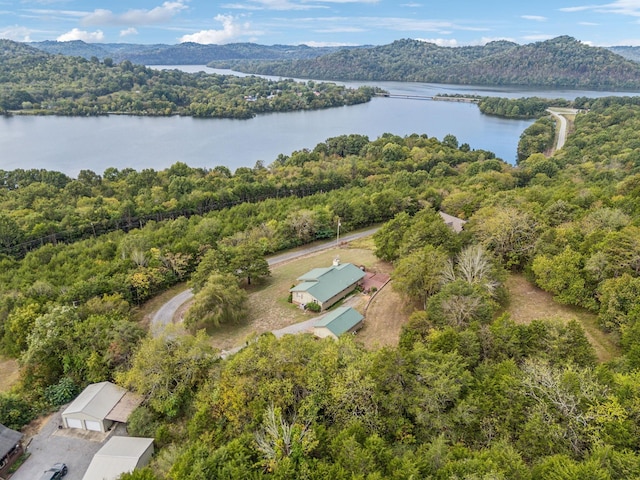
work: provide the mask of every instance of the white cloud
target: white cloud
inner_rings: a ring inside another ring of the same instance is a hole
[[[436,44],[437,46],[448,47],[456,47],[459,45],[457,40],[455,39],[441,39],[443,38],[429,39],[417,38],[415,39],[423,42]]]
[[[120,31],[120,37],[124,37],[132,35],[136,35],[138,34],[138,30],[135,28],[131,27]]]
[[[532,42],[543,41],[551,39],[556,37],[559,35],[538,34],[534,34],[532,35],[528,35],[523,37],[524,40],[530,41]]]
[[[106,9],[97,9],[85,16],[82,20],[82,25],[149,25],[165,23],[169,21],[183,10],[189,8],[184,4],[184,0],[176,1],[165,1],[162,5],[149,10],[139,9],[133,9],[121,14],[116,14],[111,11]]]
[[[547,17],[534,15],[522,15],[521,18],[527,20],[537,21],[540,22],[544,22],[548,20]]]
[[[7,39],[20,42],[27,42],[31,41],[30,35],[34,32],[26,27],[15,25],[16,26],[6,27],[0,29],[0,38]]]
[[[328,8],[320,5],[314,5],[306,3],[297,3],[286,0],[251,0],[247,3],[234,3],[222,5],[222,8],[248,10],[266,10],[289,11],[295,11],[308,10],[320,8]]]
[[[213,29],[205,30],[191,34],[184,35],[180,37],[179,42],[192,42],[204,44],[222,44],[227,43],[243,35],[254,34],[257,32],[251,32],[249,23],[236,23],[234,17],[229,15],[222,15],[218,14],[214,19],[222,24],[222,29],[218,30]]]
[[[360,44],[345,43],[335,42],[322,42],[312,41],[308,41],[306,42],[302,42],[297,45],[305,45],[311,47],[335,47],[352,46],[356,46]]]
[[[75,28],[70,31],[64,34],[57,37],[57,41],[63,42],[68,41],[81,40],[88,43],[99,42],[104,41],[104,33],[100,30],[93,32],[83,31]]]
[[[611,3],[596,5],[585,5],[581,6],[560,8],[559,10],[565,12],[577,12],[590,10],[601,13],[607,13],[618,14],[628,16],[640,17],[640,0],[617,0]]]
[[[586,26],[596,26],[600,25],[598,23],[590,22],[578,22],[579,25]]]

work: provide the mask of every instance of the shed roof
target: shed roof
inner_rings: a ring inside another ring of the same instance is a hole
[[[110,382],[102,382],[87,386],[83,391],[64,411],[61,415],[67,415],[81,413],[99,419],[104,419],[126,393],[126,390]]]
[[[467,221],[451,215],[441,211],[439,211],[439,214],[443,220],[446,224],[457,233],[460,233],[463,229],[464,225]]]
[[[118,478],[123,473],[133,471],[138,465],[139,460],[148,450],[153,443],[153,438],[148,438],[130,437],[114,436],[95,454],[82,480],[109,480]]]
[[[321,327],[325,327],[336,336],[343,334],[351,329],[363,320],[364,316],[351,307],[339,307],[326,315],[318,321],[315,325],[316,328]]]
[[[122,423],[127,423],[129,417],[134,410],[142,403],[143,399],[142,397],[131,392],[127,391],[125,394],[105,417],[108,420],[114,421]]]
[[[19,432],[13,430],[1,424],[0,425],[0,458],[5,456],[8,453],[19,443],[23,436],[23,434]]]
[[[339,293],[363,278],[365,274],[361,269],[350,263],[324,268],[316,268],[297,279],[303,282],[289,290],[292,292],[307,292],[322,303],[330,299]]]

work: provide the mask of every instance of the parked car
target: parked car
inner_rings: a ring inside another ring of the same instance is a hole
[[[56,463],[50,468],[44,472],[40,479],[41,480],[56,480],[60,479],[67,474],[68,470],[66,464],[62,463]]]

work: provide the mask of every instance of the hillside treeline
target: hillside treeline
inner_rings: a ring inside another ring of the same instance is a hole
[[[367,102],[375,94],[375,88],[363,87],[356,90],[330,83],[300,83],[289,80],[272,81],[252,76],[244,77],[199,73],[187,73],[177,70],[155,70],[126,60],[118,64],[108,57],[101,61],[94,57],[89,60],[82,58],[48,54],[22,44],[0,39],[0,113],[56,114],[61,115],[102,115],[113,113],[140,115],[185,115],[199,117],[234,118],[249,118],[261,113],[328,108]]]
[[[18,259],[3,255],[0,265],[0,327],[3,354],[20,358],[22,379],[12,392],[0,394],[0,422],[17,428],[38,413],[66,402],[87,382],[112,379],[144,396],[145,402],[131,417],[129,433],[154,437],[158,451],[150,467],[124,476],[130,479],[273,478],[340,479],[517,478],[521,479],[632,478],[640,476],[640,320],[637,299],[640,294],[640,162],[640,106],[619,100],[591,101],[588,113],[579,113],[565,147],[550,157],[534,153],[513,167],[448,135],[440,141],[426,135],[384,136],[372,141],[356,135],[330,139],[313,149],[280,156],[272,165],[234,172],[229,179],[250,184],[269,178],[317,179],[332,172],[350,181],[342,187],[300,198],[293,196],[237,205],[208,213],[147,224],[127,233],[119,231],[68,244],[46,245]],[[413,311],[397,346],[366,350],[354,336],[316,341],[305,335],[277,339],[267,333],[224,361],[217,357],[205,332],[147,337],[132,317],[132,307],[153,292],[202,272],[201,263],[213,251],[238,253],[243,246],[270,252],[334,234],[338,216],[345,231],[374,223],[384,224],[374,238],[377,256],[394,264],[393,285]],[[522,274],[564,304],[574,306],[578,321],[540,319],[521,325],[504,313],[509,300],[505,281],[513,273]],[[168,186],[177,178],[198,183],[220,175],[179,164],[161,172],[146,173],[156,182],[135,191],[135,202],[161,205],[175,198]],[[130,172],[124,178],[97,176],[80,197],[91,204],[101,197],[106,206],[126,198]],[[39,180],[3,192],[3,221],[20,221],[19,211],[29,197],[18,192],[43,185]],[[593,316],[617,349],[595,352],[579,322]],[[438,209],[469,220],[462,234],[454,234],[439,217]],[[70,200],[62,194],[50,198],[49,211]]]
[[[239,61],[229,64],[235,69],[243,72],[317,79],[387,81],[405,81],[456,84],[487,85],[506,85],[603,89],[640,89],[640,64],[624,58],[604,48],[590,47],[566,35],[549,40],[523,45],[505,41],[491,42],[483,46],[441,47],[431,43],[407,39],[396,41],[387,45],[350,50],[343,50],[311,59],[283,61]]]

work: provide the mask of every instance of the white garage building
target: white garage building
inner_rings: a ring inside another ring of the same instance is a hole
[[[109,418],[109,414],[123,398],[128,391],[109,382],[102,382],[89,385],[62,413],[63,424],[67,428],[72,428],[103,432],[107,432],[114,422]]]
[[[121,475],[126,472],[131,472],[137,468],[142,468],[148,464],[153,454],[153,438],[148,438],[114,436],[95,454],[82,480],[116,480]]]

